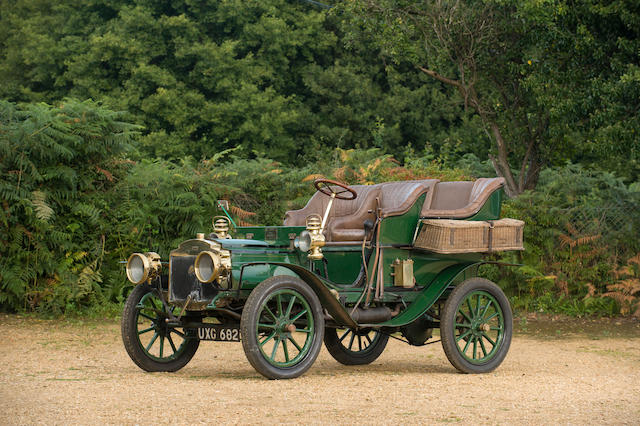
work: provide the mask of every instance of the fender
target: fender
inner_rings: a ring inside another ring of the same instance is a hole
[[[397,316],[386,322],[373,324],[362,324],[361,327],[397,327],[406,325],[411,323],[427,312],[455,279],[469,268],[473,268],[485,263],[483,260],[478,262],[456,264],[443,269],[409,306]]]
[[[289,269],[298,275],[301,279],[307,283],[318,297],[322,305],[336,322],[341,325],[351,328],[357,328],[358,326],[348,313],[345,308],[330,291],[329,287],[324,283],[322,279],[307,269],[301,266],[288,263],[272,262],[265,262],[272,265],[282,266]]]

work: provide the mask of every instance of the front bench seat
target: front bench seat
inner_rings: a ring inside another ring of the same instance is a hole
[[[324,234],[327,241],[362,241],[364,237],[364,223],[367,219],[375,221],[376,198],[380,195],[380,185],[352,185],[349,187],[356,191],[358,197],[353,200],[334,200],[333,206],[328,218]],[[330,198],[320,192],[316,192],[302,209],[286,211],[283,224],[287,226],[306,226],[306,216],[316,214],[323,216]]]
[[[458,219],[467,218],[473,215],[479,211],[493,192],[503,187],[505,183],[504,178],[481,178],[473,182],[460,181],[458,182],[441,182],[436,184],[429,204],[426,199],[421,212],[421,217],[426,218],[435,218]]]

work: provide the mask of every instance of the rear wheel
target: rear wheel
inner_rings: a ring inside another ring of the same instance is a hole
[[[511,342],[513,323],[511,308],[505,295],[497,285],[485,279],[477,278],[472,278],[462,283],[454,289],[447,300],[442,314],[440,328],[443,348],[447,357],[453,366],[463,373],[484,373],[492,371],[500,365],[506,356]]]
[[[122,337],[125,348],[131,359],[142,369],[149,372],[171,372],[179,370],[187,364],[195,354],[199,346],[199,340],[187,336],[184,329],[168,325],[165,319],[169,318],[169,314],[159,295],[158,290],[146,284],[140,284],[135,287],[126,301],[123,313],[121,327]]]
[[[286,276],[277,276],[265,280],[252,291],[244,307],[241,320],[242,343],[247,359],[258,372],[269,379],[286,379],[298,377],[309,369],[317,357],[321,348],[324,329],[324,319],[321,305],[316,295],[305,282],[296,277]]]
[[[383,352],[387,344],[389,337],[378,330],[370,329],[360,329],[362,330],[326,328],[324,339],[325,346],[330,354],[339,362],[345,365],[362,365],[369,364],[377,359]]]

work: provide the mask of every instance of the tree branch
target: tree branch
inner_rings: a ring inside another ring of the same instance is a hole
[[[419,66],[418,67],[419,69],[426,74],[446,84],[448,84],[456,87],[460,89],[462,89],[462,85],[458,80],[454,80],[443,76],[432,70],[424,68],[425,67]]]

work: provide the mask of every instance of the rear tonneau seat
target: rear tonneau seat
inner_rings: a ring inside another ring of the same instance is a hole
[[[398,216],[404,214],[411,208],[421,195],[426,194],[424,204],[431,203],[432,194],[434,193],[434,187],[439,183],[439,179],[429,179],[427,180],[402,181],[390,182],[378,184],[381,189],[380,207],[382,217]]]
[[[504,178],[481,178],[473,182],[467,182],[463,181],[455,182],[440,182],[435,185],[432,196],[426,200],[421,211],[421,217],[426,218],[434,218],[461,219],[470,217],[477,213],[495,191],[503,187],[505,182]]]

